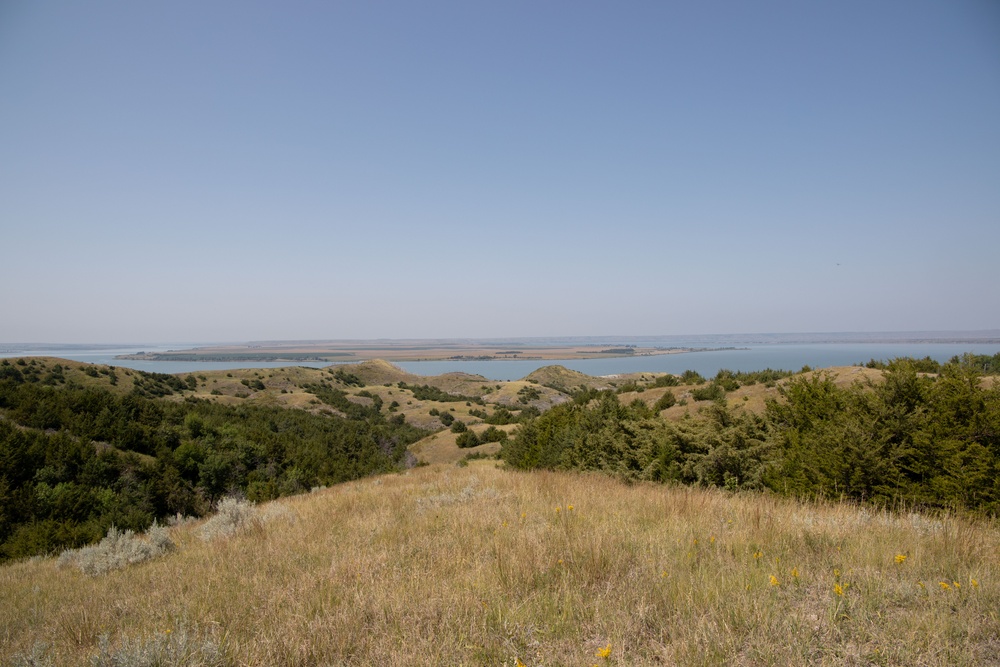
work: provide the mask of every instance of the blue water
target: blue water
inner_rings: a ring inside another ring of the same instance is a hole
[[[967,352],[992,355],[1000,352],[1000,345],[940,343],[910,343],[854,344],[825,343],[821,344],[780,344],[749,346],[745,349],[722,350],[621,358],[575,359],[560,361],[545,360],[441,361],[397,362],[397,366],[418,375],[435,375],[455,371],[481,375],[493,380],[508,380],[521,379],[538,368],[556,364],[594,376],[639,372],[665,372],[678,374],[690,368],[708,378],[724,368],[735,371],[754,371],[768,368],[797,371],[806,365],[815,368],[852,365],[873,359],[886,360],[897,357],[931,358],[943,362]]]
[[[666,372],[678,374],[689,368],[709,378],[724,368],[736,371],[752,371],[766,369],[798,370],[807,365],[814,368],[851,365],[874,359],[884,360],[905,356],[919,358],[927,356],[941,362],[966,352],[991,355],[1000,353],[1000,344],[944,343],[819,343],[815,344],[772,344],[750,345],[745,349],[720,350],[663,355],[591,359],[545,360],[439,361],[397,362],[396,365],[414,374],[429,376],[455,371],[484,376],[492,380],[519,380],[538,368],[549,365],[559,365],[591,375],[598,376],[637,372]],[[144,361],[115,359],[115,355],[168,350],[162,346],[141,346],[128,348],[81,348],[23,351],[0,351],[0,357],[27,356],[50,356],[97,364],[103,364],[161,373],[188,373],[201,371],[298,366],[321,368],[330,365],[326,362],[193,362]]]
[[[328,366],[329,362],[217,362],[211,361],[195,362],[154,361],[115,359],[117,355],[134,354],[140,351],[149,352],[165,352],[170,350],[187,349],[174,343],[171,347],[151,345],[122,348],[94,348],[76,347],[65,349],[32,350],[28,352],[0,351],[0,358],[22,356],[40,356],[55,357],[88,363],[114,366],[150,372],[173,374],[220,370],[232,370],[252,368],[276,368],[294,366],[321,368]]]

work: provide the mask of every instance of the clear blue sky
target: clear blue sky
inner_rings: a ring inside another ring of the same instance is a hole
[[[601,2],[255,2],[249,1],[91,2],[4,0],[0,10],[0,342],[120,342],[843,331],[1000,329],[1000,3],[994,0]]]

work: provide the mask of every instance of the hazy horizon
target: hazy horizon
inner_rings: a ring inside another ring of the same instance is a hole
[[[0,353],[6,348],[40,349],[101,347],[112,348],[127,348],[141,345],[166,346],[214,346],[256,344],[369,343],[383,342],[389,344],[428,342],[516,343],[520,342],[549,343],[578,341],[584,343],[617,342],[670,340],[699,341],[720,344],[724,342],[745,343],[841,343],[854,341],[867,343],[890,342],[1000,342],[1000,329],[985,330],[895,331],[789,332],[763,332],[675,334],[619,334],[603,335],[525,336],[443,337],[431,338],[307,339],[257,340],[242,339],[207,341],[168,341],[164,340],[71,342],[67,341],[0,341]]]
[[[766,1],[757,3],[567,2],[290,3],[180,0],[164,4],[57,1],[0,5],[0,241],[0,342],[223,341],[534,338],[635,330],[682,336],[691,331],[887,332],[1000,329],[1000,285],[995,270],[1000,224],[1000,4],[989,0]]]

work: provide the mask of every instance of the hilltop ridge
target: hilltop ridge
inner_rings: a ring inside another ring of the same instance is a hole
[[[87,665],[99,654],[109,664],[136,664],[139,656],[187,657],[215,667],[277,667],[307,664],[437,665],[442,664],[606,665],[805,664],[984,665],[1000,663],[1000,622],[993,611],[1000,606],[997,525],[942,515],[872,511],[841,503],[815,503],[717,490],[623,483],[603,475],[510,471],[483,460],[461,467],[437,465],[355,481],[241,510],[245,523],[229,523],[229,534],[200,521],[183,521],[165,532],[174,549],[147,562],[91,577],[50,557],[0,566],[0,625],[6,629],[0,663]]]

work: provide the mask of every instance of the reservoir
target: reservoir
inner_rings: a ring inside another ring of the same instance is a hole
[[[749,344],[735,349],[711,350],[671,354],[590,359],[544,360],[521,359],[395,362],[397,366],[417,375],[429,376],[452,372],[461,372],[483,376],[491,380],[518,380],[543,366],[560,365],[589,375],[598,376],[644,372],[664,372],[678,374],[690,369],[706,377],[714,376],[720,369],[739,371],[755,371],[767,368],[796,371],[807,365],[813,368],[862,364],[872,359],[887,361],[897,357],[930,358],[943,362],[965,353],[993,355],[1000,352],[1000,344],[966,343],[824,343],[790,344]],[[169,346],[152,346],[123,348],[78,346],[26,351],[13,349],[0,351],[0,357],[31,356],[50,356],[97,364],[103,364],[152,372],[173,374],[215,370],[301,366],[320,368],[330,365],[326,362],[228,362],[155,361],[115,359],[115,355],[179,349],[176,344]]]
[[[796,371],[807,365],[813,368],[856,365],[873,359],[886,361],[899,357],[922,358],[928,356],[940,362],[946,362],[954,356],[969,353],[994,355],[1000,352],[1000,345],[947,343],[827,344],[778,344],[749,346],[744,349],[713,350],[662,355],[615,358],[534,361],[526,360],[397,362],[397,366],[416,374],[433,375],[456,371],[481,375],[493,380],[510,380],[521,379],[538,368],[550,365],[560,365],[593,376],[646,372],[662,372],[678,374],[693,369],[705,377],[713,377],[721,368],[736,371],[755,371],[768,369]]]

